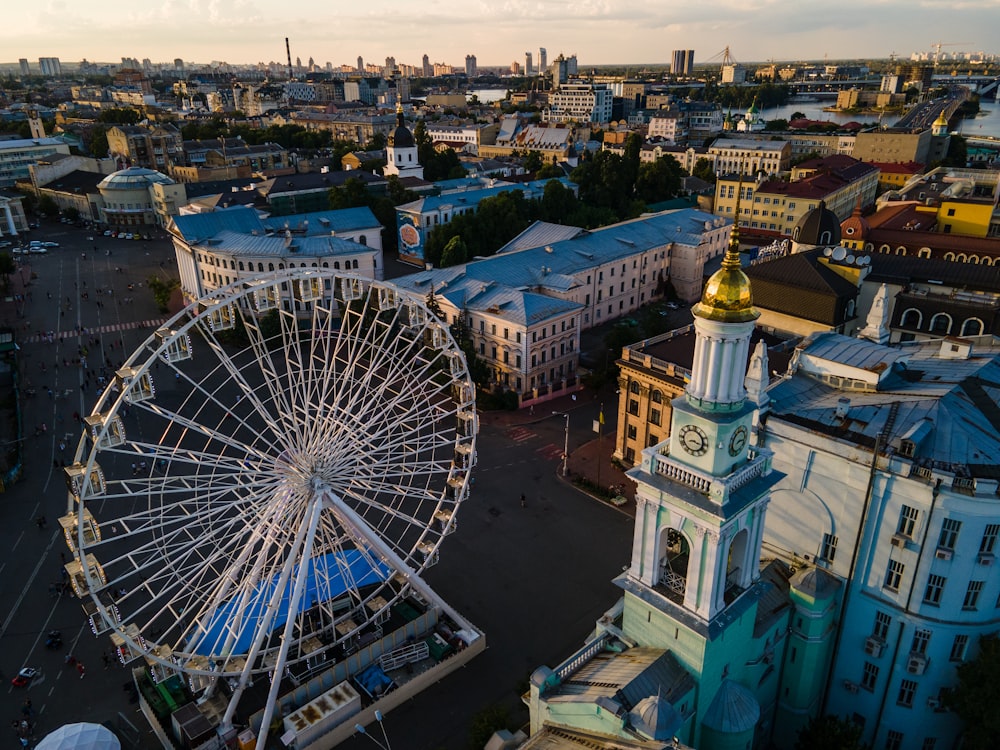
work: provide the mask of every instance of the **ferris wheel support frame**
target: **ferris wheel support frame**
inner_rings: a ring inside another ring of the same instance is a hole
[[[262,720],[260,733],[257,741],[262,749],[266,748],[271,720],[279,692],[289,647],[292,639],[296,620],[295,616],[288,616],[282,635],[282,642],[276,661]],[[289,609],[290,613],[297,612],[306,581],[309,576],[309,562],[322,508],[324,504],[324,494],[314,494],[310,514],[309,527],[301,548],[300,561]],[[227,708],[226,715],[230,722],[235,708],[235,702],[231,702]],[[224,720],[222,726],[227,729],[230,725]],[[295,555],[289,555],[289,559],[293,559]]]

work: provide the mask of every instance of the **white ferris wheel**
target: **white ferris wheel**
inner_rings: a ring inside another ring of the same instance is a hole
[[[70,509],[62,521],[74,559],[69,565],[72,585],[87,602],[96,630],[109,631],[124,658],[144,658],[155,668],[180,673],[194,686],[210,689],[223,677],[233,688],[225,721],[230,721],[241,694],[255,675],[273,675],[265,714],[268,720],[285,670],[339,646],[388,614],[389,608],[424,585],[419,574],[436,560],[443,537],[455,528],[457,508],[468,495],[476,441],[474,389],[462,351],[422,299],[388,284],[324,269],[302,267],[234,284],[176,314],[128,358],[89,416],[67,476]]]

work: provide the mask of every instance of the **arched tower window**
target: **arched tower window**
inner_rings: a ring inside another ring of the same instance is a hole
[[[977,318],[969,318],[962,323],[961,336],[977,336],[982,335],[984,329],[984,325],[983,321]]]
[[[922,324],[922,315],[920,311],[913,308],[911,308],[905,311],[901,319],[901,327],[911,329],[920,329]]]
[[[948,335],[951,332],[952,322],[950,315],[943,313],[937,313],[932,317],[930,328],[930,332],[936,334]]]

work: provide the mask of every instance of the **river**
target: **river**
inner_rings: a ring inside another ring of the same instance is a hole
[[[796,112],[801,112],[809,119],[835,122],[841,124],[856,122],[875,124],[878,120],[878,116],[869,114],[845,114],[823,111],[824,106],[830,106],[828,100],[817,102],[797,102],[780,107],[763,110],[761,115],[764,120],[783,119],[791,119],[791,115]],[[974,118],[962,120],[956,127],[957,132],[964,135],[978,135],[1000,137],[1000,102],[990,98],[983,98],[980,113]],[[475,89],[468,92],[469,96],[476,95],[481,103],[488,104],[505,99],[507,95],[507,89]],[[891,114],[882,118],[883,125],[892,126],[899,119],[899,115]]]
[[[822,109],[830,104],[822,102],[798,102],[779,107],[762,110],[761,116],[764,121],[778,119],[791,119],[791,115],[796,112],[802,112],[808,119],[827,121],[843,124],[854,121],[866,124],[878,122],[878,116],[869,114],[846,114],[826,111]],[[976,135],[1000,137],[1000,103],[990,98],[986,98],[981,101],[981,110],[975,118],[965,119],[955,124],[955,132],[964,135]],[[883,116],[882,123],[886,126],[892,126],[900,118],[897,114]]]

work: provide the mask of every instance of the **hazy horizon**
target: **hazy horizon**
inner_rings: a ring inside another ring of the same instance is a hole
[[[694,49],[696,65],[719,60],[727,45],[735,61],[760,63],[860,59],[909,58],[913,52],[931,52],[939,41],[942,53],[995,52],[987,47],[1000,23],[1000,0],[958,0],[949,4],[924,0],[846,0],[836,4],[807,0],[789,4],[772,0],[705,0],[693,7],[663,0],[635,0],[626,4],[600,0],[509,0],[498,3],[470,0],[467,13],[441,0],[430,0],[418,6],[403,0],[377,0],[363,5],[342,0],[293,0],[277,6],[253,0],[163,0],[155,5],[114,8],[116,22],[104,20],[110,6],[99,0],[45,0],[7,8],[0,38],[10,65],[25,57],[35,68],[39,57],[57,57],[66,62],[89,61],[119,63],[122,56],[166,64],[177,58],[203,65],[215,61],[238,65],[286,61],[285,37],[289,37],[292,57],[326,66],[355,65],[358,57],[381,66],[390,55],[398,63],[419,66],[423,56],[463,69],[466,54],[474,54],[480,67],[508,67],[515,61],[524,66],[525,51],[531,51],[536,66],[540,47],[545,47],[550,62],[560,54],[576,54],[580,65],[668,65],[673,49]]]

